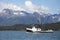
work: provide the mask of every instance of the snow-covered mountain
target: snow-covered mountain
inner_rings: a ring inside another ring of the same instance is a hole
[[[21,11],[19,10],[15,11],[10,9],[3,9],[1,13],[0,11],[0,25],[8,25],[21,24],[40,24],[49,23],[53,23],[60,22],[60,14],[55,14],[53,15],[51,14],[52,15],[46,14],[39,15],[42,14],[37,12],[29,13],[25,11]]]

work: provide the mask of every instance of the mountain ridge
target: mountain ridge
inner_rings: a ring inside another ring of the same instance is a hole
[[[53,23],[60,22],[60,14],[48,15],[50,14],[44,14],[40,15],[42,14],[37,12],[29,13],[25,11],[19,11],[21,10],[17,11],[14,11],[10,9],[3,9],[1,13],[0,11],[1,16],[0,14],[0,25],[8,25],[21,24],[41,24],[50,23],[48,24]]]

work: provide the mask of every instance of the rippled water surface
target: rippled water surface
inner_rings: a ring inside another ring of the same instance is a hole
[[[0,40],[60,40],[60,31],[56,31],[52,33],[28,33],[24,31],[0,31]]]

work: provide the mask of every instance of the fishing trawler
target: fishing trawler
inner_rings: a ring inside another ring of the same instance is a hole
[[[43,31],[41,28],[37,28],[34,26],[31,28],[26,28],[26,31],[28,32],[32,32],[36,33],[34,32],[39,33],[52,33],[54,31],[52,30],[47,30]]]

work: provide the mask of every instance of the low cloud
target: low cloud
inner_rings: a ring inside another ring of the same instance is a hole
[[[46,11],[50,10],[49,9],[48,7],[42,5],[40,6],[35,5],[30,1],[25,1],[25,5],[28,11],[29,10],[32,12],[37,12],[41,13],[39,12],[44,13]]]
[[[44,13],[49,10],[49,8],[45,6],[41,5],[41,6],[34,5],[31,1],[25,1],[25,7],[23,8],[19,6],[13,4],[5,3],[0,3],[0,8],[2,9],[6,8],[14,10],[21,10],[33,12]]]
[[[4,9],[5,8],[16,10],[25,10],[23,9],[19,6],[12,4],[4,3],[0,3],[0,8]]]

